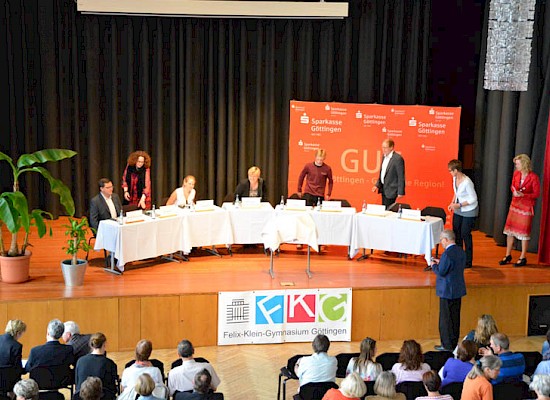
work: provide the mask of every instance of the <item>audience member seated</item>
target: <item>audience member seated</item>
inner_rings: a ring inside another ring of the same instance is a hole
[[[458,344],[457,351],[457,358],[449,358],[446,362],[441,371],[442,379],[442,387],[455,382],[463,382],[468,374],[471,370],[477,354],[478,348],[475,342],[471,340],[465,340]]]
[[[550,360],[550,329],[549,329],[546,334],[546,340],[543,344],[541,353],[543,357],[543,360]]]
[[[396,379],[395,374],[389,371],[383,371],[377,378],[375,382],[374,389],[375,394],[377,395],[367,396],[366,399],[373,400],[406,400],[405,394],[396,392]]]
[[[196,180],[194,176],[189,175],[184,178],[181,188],[176,188],[172,193],[167,202],[166,205],[175,205],[181,207],[192,205],[196,198],[196,192],[194,188]]]
[[[75,372],[76,387],[75,392],[79,392],[82,384],[88,377],[92,376],[97,377],[101,380],[103,389],[103,400],[108,400],[115,399],[117,394],[117,365],[110,359],[105,356],[107,339],[103,333],[96,333],[91,335],[90,344],[92,351],[90,354],[85,355],[78,360],[76,364],[76,374]]]
[[[35,367],[40,366],[49,367],[66,365],[64,366],[74,365],[74,360],[73,349],[70,345],[61,344],[59,340],[63,334],[64,330],[64,324],[58,319],[54,319],[49,322],[47,329],[47,340],[46,344],[33,347],[30,352],[28,360],[25,366],[26,371],[30,372]]]
[[[0,366],[6,367],[8,366],[13,367],[17,370],[17,374],[20,375],[24,372],[22,365],[22,345],[18,340],[22,337],[26,330],[26,324],[20,320],[9,320],[6,326],[4,334],[0,336]]]
[[[479,350],[483,348],[488,348],[490,344],[490,338],[494,333],[498,333],[496,322],[492,316],[488,314],[482,314],[478,319],[477,325],[476,329],[469,332],[463,340],[470,340],[474,341],[477,345]],[[456,348],[455,350],[455,357],[456,355]]]
[[[155,383],[159,384],[163,384],[163,377],[159,369],[153,366],[149,360],[152,350],[152,343],[148,340],[142,339],[137,343],[135,351],[135,358],[136,362],[124,370],[122,375],[121,382],[122,391],[135,386],[137,379],[141,374],[145,373],[149,374]]]
[[[337,364],[336,358],[327,354],[330,346],[330,341],[326,335],[318,334],[312,342],[312,346],[314,353],[310,356],[306,356],[299,359],[295,366],[295,370],[300,382],[300,386],[313,382],[335,382],[336,378]]]
[[[174,400],[198,400],[223,399],[223,395],[220,393],[211,393],[212,383],[212,377],[209,371],[205,368],[197,372],[193,380],[193,392],[179,392],[174,396]]]
[[[235,190],[235,195],[238,195],[241,199],[244,197],[260,197],[262,202],[267,202],[267,191],[265,182],[260,176],[262,171],[256,166],[251,166],[248,171],[248,179],[242,180],[238,185]]]
[[[79,358],[85,355],[91,352],[90,343],[91,334],[80,334],[80,330],[78,325],[73,321],[66,321],[64,324],[64,332],[62,338],[65,344],[72,346],[75,359],[75,364]]]
[[[13,392],[15,395],[16,400],[38,400],[39,396],[39,389],[38,385],[35,380],[29,378],[25,380],[21,380],[14,385]]]
[[[378,376],[383,370],[382,366],[380,364],[373,361],[376,354],[376,341],[373,339],[368,337],[363,339],[360,345],[360,356],[351,358],[346,369],[346,376],[354,372],[358,374],[365,381],[375,381]]]
[[[429,396],[421,396],[416,398],[416,400],[453,400],[452,396],[445,394],[443,395],[438,392],[441,387],[442,381],[436,371],[430,370],[432,371],[425,372],[423,375],[422,381],[427,392]]]
[[[431,369],[429,365],[423,362],[423,353],[420,344],[414,340],[405,340],[401,348],[398,363],[394,364],[391,370],[396,375],[396,383],[398,384],[405,381],[414,381],[418,382],[422,381],[423,374]]]
[[[97,377],[88,377],[82,384],[80,389],[79,396],[81,400],[101,400],[102,392],[103,394],[103,389],[101,380]]]
[[[533,379],[530,385],[529,384],[529,389],[535,392],[537,396],[537,400],[550,400],[550,375],[535,375]]]
[[[484,354],[489,355],[492,353],[498,356],[502,361],[502,365],[500,368],[500,373],[496,379],[492,381],[493,384],[504,383],[513,383],[522,381],[524,370],[525,372],[525,361],[524,356],[520,353],[514,353],[509,350],[509,344],[510,346],[509,338],[504,333],[494,333],[490,339],[490,349],[485,349]]]
[[[496,379],[499,374],[502,361],[499,357],[492,355],[487,355],[476,361],[470,372],[465,379],[461,398],[466,400],[493,400],[493,387],[490,381]]]
[[[540,362],[535,370],[533,375],[550,375],[550,359],[548,359]]]
[[[135,388],[136,393],[140,396],[139,399],[144,400],[164,400],[160,398],[153,395],[154,390],[156,385],[151,376],[147,373],[143,373],[138,376],[136,381]]]
[[[209,371],[211,383],[210,387],[214,392],[220,384],[220,380],[211,364],[196,362],[193,357],[194,353],[194,348],[192,344],[189,340],[182,340],[178,345],[177,349],[178,353],[182,360],[182,365],[179,366],[171,370],[168,376],[168,386],[171,396],[173,396],[175,392],[189,392],[193,390],[196,376],[199,372],[205,369]]]
[[[366,386],[362,378],[356,373],[351,373],[344,378],[341,383],[339,388],[337,389],[332,388],[327,391],[322,400],[358,400],[364,396],[367,390]]]

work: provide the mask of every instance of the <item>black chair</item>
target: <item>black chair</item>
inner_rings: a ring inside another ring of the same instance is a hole
[[[295,400],[321,400],[329,389],[333,388],[337,389],[338,385],[333,382],[313,382],[304,385],[300,387],[299,393],[292,398]]]
[[[401,209],[411,209],[411,207],[409,204],[405,203],[401,203],[395,202],[389,206],[387,210],[389,211],[396,212],[398,211],[400,206],[401,206]]]
[[[431,370],[439,371],[444,365],[446,361],[450,358],[454,358],[454,354],[449,351],[429,351],[424,354],[424,362],[431,366]]]
[[[157,367],[160,371],[163,378],[165,380],[164,368],[164,364],[160,361],[157,359],[149,359],[153,367]],[[125,368],[127,368],[134,364],[135,362],[135,360],[131,360],[125,364]]]
[[[223,203],[229,202],[232,203],[235,201],[235,194],[233,193],[229,193],[225,195],[223,199]]]
[[[197,398],[195,393],[189,392],[176,392],[176,393],[173,398],[175,400],[180,400],[195,399]],[[214,393],[202,394],[201,400],[224,400],[224,396],[223,393],[217,392]]]
[[[451,396],[454,400],[459,400],[461,399],[464,382],[454,382],[440,388],[439,392],[443,395],[443,394],[447,394]]]
[[[384,371],[390,371],[394,364],[398,362],[399,357],[399,353],[392,353],[388,352],[390,353],[385,353],[381,354],[376,357],[376,362],[378,362],[382,367]]]
[[[525,362],[525,371],[524,373],[529,376],[533,375],[538,365],[542,360],[542,354],[536,351],[524,351],[520,352],[516,352],[516,353],[520,353],[524,356]]]
[[[365,381],[365,386],[366,384],[367,391],[364,397],[372,395],[376,395],[376,394],[374,390],[375,381]]]
[[[528,385],[524,382],[519,382],[515,383],[501,383],[493,385],[493,400],[519,400],[524,399],[529,397],[529,390]]]
[[[399,392],[404,393],[407,399],[408,400],[415,400],[417,397],[426,396],[428,395],[423,383],[421,382],[405,381],[396,385],[396,391]]]
[[[53,400],[59,398],[58,394],[63,395],[57,391],[60,389],[69,389],[70,391],[71,399],[73,397],[75,380],[74,375],[74,370],[68,365],[59,365],[57,366],[37,366],[32,369],[29,374],[29,377],[35,380],[40,390],[40,399],[44,399]]]
[[[360,353],[341,353],[336,355],[337,363],[337,368],[336,377],[339,378],[345,378],[346,376],[346,370],[350,360],[355,357],[359,357]]]
[[[286,398],[286,384],[288,380],[299,380],[295,372],[295,367],[298,360],[303,357],[308,355],[295,355],[287,360],[287,365],[281,368],[280,371],[278,381],[278,390],[277,399],[280,400],[281,398],[281,382],[282,384],[282,392],[283,396],[282,399],[285,400]]]
[[[177,367],[182,365],[182,360],[183,359],[179,358],[174,361],[173,361],[171,365],[171,369],[173,369]],[[194,357],[194,360],[198,363],[208,363],[210,362],[206,359],[201,357]]]
[[[21,379],[21,375],[18,371],[18,369],[12,366],[2,366],[0,369],[0,398],[4,399],[8,397],[8,393],[13,391],[14,385]]]
[[[428,206],[421,210],[421,215],[424,216],[432,216],[441,218],[443,222],[443,225],[445,225],[447,216],[446,211],[442,208],[440,207]],[[436,258],[438,257],[439,243],[437,243],[436,246]]]

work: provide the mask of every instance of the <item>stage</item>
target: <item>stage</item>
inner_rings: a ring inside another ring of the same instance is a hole
[[[17,285],[0,283],[0,325],[9,319],[18,318],[25,320],[29,326],[23,340],[25,351],[44,340],[45,325],[52,318],[78,321],[83,332],[102,331],[108,336],[110,351],[132,350],[140,338],[146,337],[152,340],[156,348],[173,348],[182,337],[190,338],[196,346],[212,346],[216,344],[217,316],[217,293],[221,291],[242,291],[290,288],[318,288],[351,287],[353,291],[352,341],[368,336],[381,340],[398,340],[408,338],[437,338],[438,299],[435,295],[435,274],[423,270],[426,265],[423,256],[409,256],[402,258],[376,251],[366,261],[348,260],[346,247],[330,245],[319,254],[311,252],[312,279],[306,275],[307,251],[285,244],[280,255],[274,257],[274,279],[269,274],[269,257],[264,254],[262,245],[253,248],[233,245],[233,256],[229,256],[226,247],[217,247],[223,257],[213,256],[202,250],[192,251],[188,262],[174,263],[159,258],[127,264],[124,274],[119,276],[104,272],[103,252],[92,251],[83,287],[65,288],[59,262],[66,257],[62,248],[65,244],[62,225],[67,222],[63,217],[53,224],[54,237],[41,239],[31,234],[33,256],[29,282]],[[550,268],[534,264],[537,255],[528,254],[529,265],[522,268],[497,265],[505,250],[480,232],[474,232],[474,267],[465,271],[468,294],[463,300],[462,325],[465,331],[473,326],[479,314],[488,313],[495,315],[500,330],[510,335],[526,335],[529,294],[550,294]],[[9,243],[8,236],[4,234],[5,243]]]

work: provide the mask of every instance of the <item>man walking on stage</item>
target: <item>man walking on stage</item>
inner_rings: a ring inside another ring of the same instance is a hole
[[[405,195],[405,166],[403,157],[394,151],[394,141],[391,139],[385,139],[382,144],[382,150],[384,157],[380,170],[380,175],[378,180],[372,189],[373,193],[377,191],[382,194],[382,202],[386,207],[387,209],[396,202],[397,198]]]
[[[466,263],[466,255],[463,249],[455,245],[455,233],[451,230],[444,230],[440,236],[440,240],[441,244],[445,250],[440,260],[435,260],[431,267],[432,271],[437,275],[436,282],[436,294],[440,299],[439,326],[441,345],[435,346],[435,349],[441,351],[453,351],[458,342],[460,329],[460,320],[461,298],[466,295],[466,289],[464,277],[464,270]]]

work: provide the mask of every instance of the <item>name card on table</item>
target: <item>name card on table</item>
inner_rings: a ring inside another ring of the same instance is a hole
[[[168,205],[170,206],[161,206],[156,212],[157,217],[160,218],[165,218],[177,216],[177,206],[173,205]]]
[[[367,208],[366,209],[365,214],[369,215],[378,216],[386,216],[387,214],[386,208],[384,205],[374,204],[367,204]]]
[[[140,210],[130,211],[126,212],[126,217],[131,218],[137,218],[135,217],[143,218],[143,212],[140,208]]]
[[[286,208],[288,210],[305,211],[306,209],[306,200],[302,199],[289,199],[291,198],[287,199]]]
[[[214,200],[200,200],[196,202],[195,207],[195,211],[213,211],[215,207],[214,204]]]
[[[243,197],[241,200],[241,207],[244,208],[259,208],[261,205],[261,198],[259,197]]]
[[[332,212],[341,212],[342,208],[341,201],[325,201],[322,203],[322,207],[321,211]]]
[[[410,220],[421,221],[421,212],[420,210],[408,209],[402,209],[402,214],[401,218],[404,219]]]

